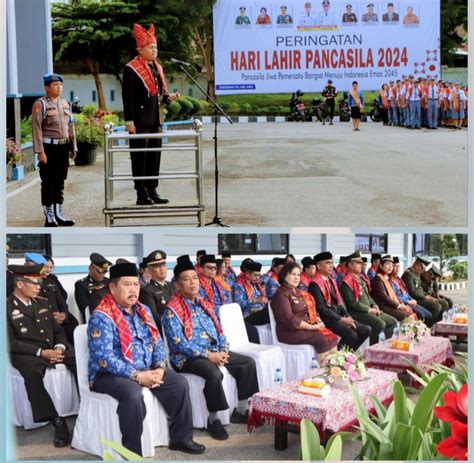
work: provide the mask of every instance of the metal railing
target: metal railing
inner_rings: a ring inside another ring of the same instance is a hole
[[[103,211],[105,218],[105,226],[109,227],[130,226],[163,226],[184,225],[203,226],[205,222],[202,187],[203,182],[202,165],[202,125],[199,120],[194,120],[191,130],[171,130],[159,133],[147,134],[130,134],[126,132],[118,132],[112,133],[112,124],[106,124],[104,158],[105,204]],[[133,180],[182,180],[184,179],[195,179],[196,185],[196,197],[189,204],[177,206],[167,205],[137,206],[121,206],[113,205],[114,197],[114,183],[119,182],[130,182],[130,191],[133,191]],[[131,173],[119,173],[114,170],[114,161],[116,157],[124,154],[128,156],[133,152],[153,152],[180,153],[193,151],[195,155],[194,170],[187,170],[167,172],[162,172],[157,176],[134,177]],[[150,148],[129,148],[129,140],[144,139],[162,139],[162,146]],[[183,217],[195,217],[193,221],[185,221],[153,222],[148,219],[157,218],[181,218]],[[117,223],[127,219],[126,223]]]

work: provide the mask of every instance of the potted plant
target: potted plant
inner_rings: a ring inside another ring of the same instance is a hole
[[[24,154],[21,150],[19,144],[12,138],[6,139],[6,153],[7,163],[12,169],[12,180],[20,180],[24,178],[24,166],[20,164],[23,158],[24,158]]]
[[[102,123],[100,119],[99,120],[91,117],[89,118],[83,115],[75,115],[76,121],[75,127],[77,147],[77,155],[75,161],[75,165],[79,166],[86,165],[90,165],[96,163],[97,153],[97,148],[103,146],[104,140],[104,132]]]

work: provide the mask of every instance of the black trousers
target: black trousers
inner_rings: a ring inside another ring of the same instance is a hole
[[[141,152],[139,151],[130,153],[131,157],[132,173],[133,176],[159,176],[161,158],[161,152],[151,151],[153,152]],[[158,180],[134,180],[134,186],[138,197],[145,198],[158,187]],[[152,138],[150,139],[144,139],[130,140],[130,148],[161,148],[162,144],[162,139]],[[156,124],[151,126],[136,126],[136,134],[158,133],[162,131],[161,127]]]
[[[371,334],[372,330],[370,326],[361,323],[356,320],[354,320],[356,328],[348,327],[339,322],[331,321],[325,322],[326,327],[332,331],[336,334],[341,337],[339,346],[346,346],[353,350],[357,350],[360,346]]]
[[[386,109],[383,107],[380,108],[381,119],[383,123],[383,125],[387,125],[388,123],[388,109]]]
[[[28,398],[31,404],[33,419],[34,422],[43,422],[48,421],[58,416],[57,411],[49,394],[44,387],[43,379],[46,373],[46,369],[54,366],[43,359],[32,355],[11,355],[11,365],[18,370],[23,377]],[[77,383],[76,365],[74,352],[68,349],[65,353],[64,365],[73,373]]]
[[[60,145],[44,144],[44,149],[47,159],[47,163],[39,162],[39,172],[41,180],[41,201],[43,206],[49,206],[55,204],[62,204],[64,200],[63,194],[65,181],[67,177],[69,162],[69,157],[70,145],[66,144]]]
[[[119,402],[117,411],[122,438],[122,445],[136,453],[142,455],[141,435],[143,431],[143,422],[147,413],[141,386],[131,379],[116,376],[106,373],[98,373],[94,379],[93,391],[110,395]],[[170,420],[169,430],[171,442],[188,440],[192,438],[192,411],[187,380],[170,369],[166,369],[162,385],[156,388],[150,389],[163,407]]]
[[[335,112],[335,99],[325,100],[324,110],[325,109],[324,113],[324,117],[325,119],[329,117],[330,121],[332,122]]]
[[[217,366],[206,359],[199,358],[197,359],[188,359],[179,371],[185,373],[191,373],[199,376],[205,379],[204,394],[209,413],[227,409],[229,408],[222,385],[223,374]],[[233,352],[229,352],[229,361],[225,366],[229,372],[235,379],[237,383],[238,395],[238,400],[243,400],[249,398],[254,394],[259,391],[255,362],[252,358],[239,354]]]
[[[253,343],[260,344],[260,340],[259,335],[257,328],[253,325],[249,323],[245,322],[245,326],[249,342]]]
[[[75,329],[78,325],[79,324],[77,320],[72,314],[68,313],[67,317],[61,325],[66,335],[67,340],[72,347],[74,344],[74,338],[73,334]]]
[[[270,322],[268,310],[268,306],[266,306],[266,307],[258,311],[251,314],[244,319],[245,323],[257,326],[267,324],[271,323]]]

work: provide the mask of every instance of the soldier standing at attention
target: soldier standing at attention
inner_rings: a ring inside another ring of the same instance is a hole
[[[43,77],[46,95],[35,101],[32,108],[32,126],[34,151],[38,156],[41,185],[41,200],[45,216],[45,227],[74,226],[74,221],[64,217],[63,204],[64,198],[63,193],[65,181],[67,177],[69,162],[69,158],[73,159],[76,157],[77,147],[75,138],[74,121],[68,101],[61,97],[62,91],[63,77],[57,74],[48,74]]]
[[[329,79],[326,87],[323,89],[322,96],[325,97],[325,112],[323,121],[323,125],[325,125],[325,122],[329,115],[329,125],[333,125],[333,121],[335,109],[335,98],[337,94],[336,88],[333,86],[333,82]]]

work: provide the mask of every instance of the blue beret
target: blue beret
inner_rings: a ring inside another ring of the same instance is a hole
[[[51,73],[43,76],[43,80],[45,85],[54,82],[64,82],[64,80],[62,76],[58,74]]]
[[[41,254],[29,252],[24,254],[25,261],[34,262],[32,263],[44,265],[47,264],[47,261]]]

